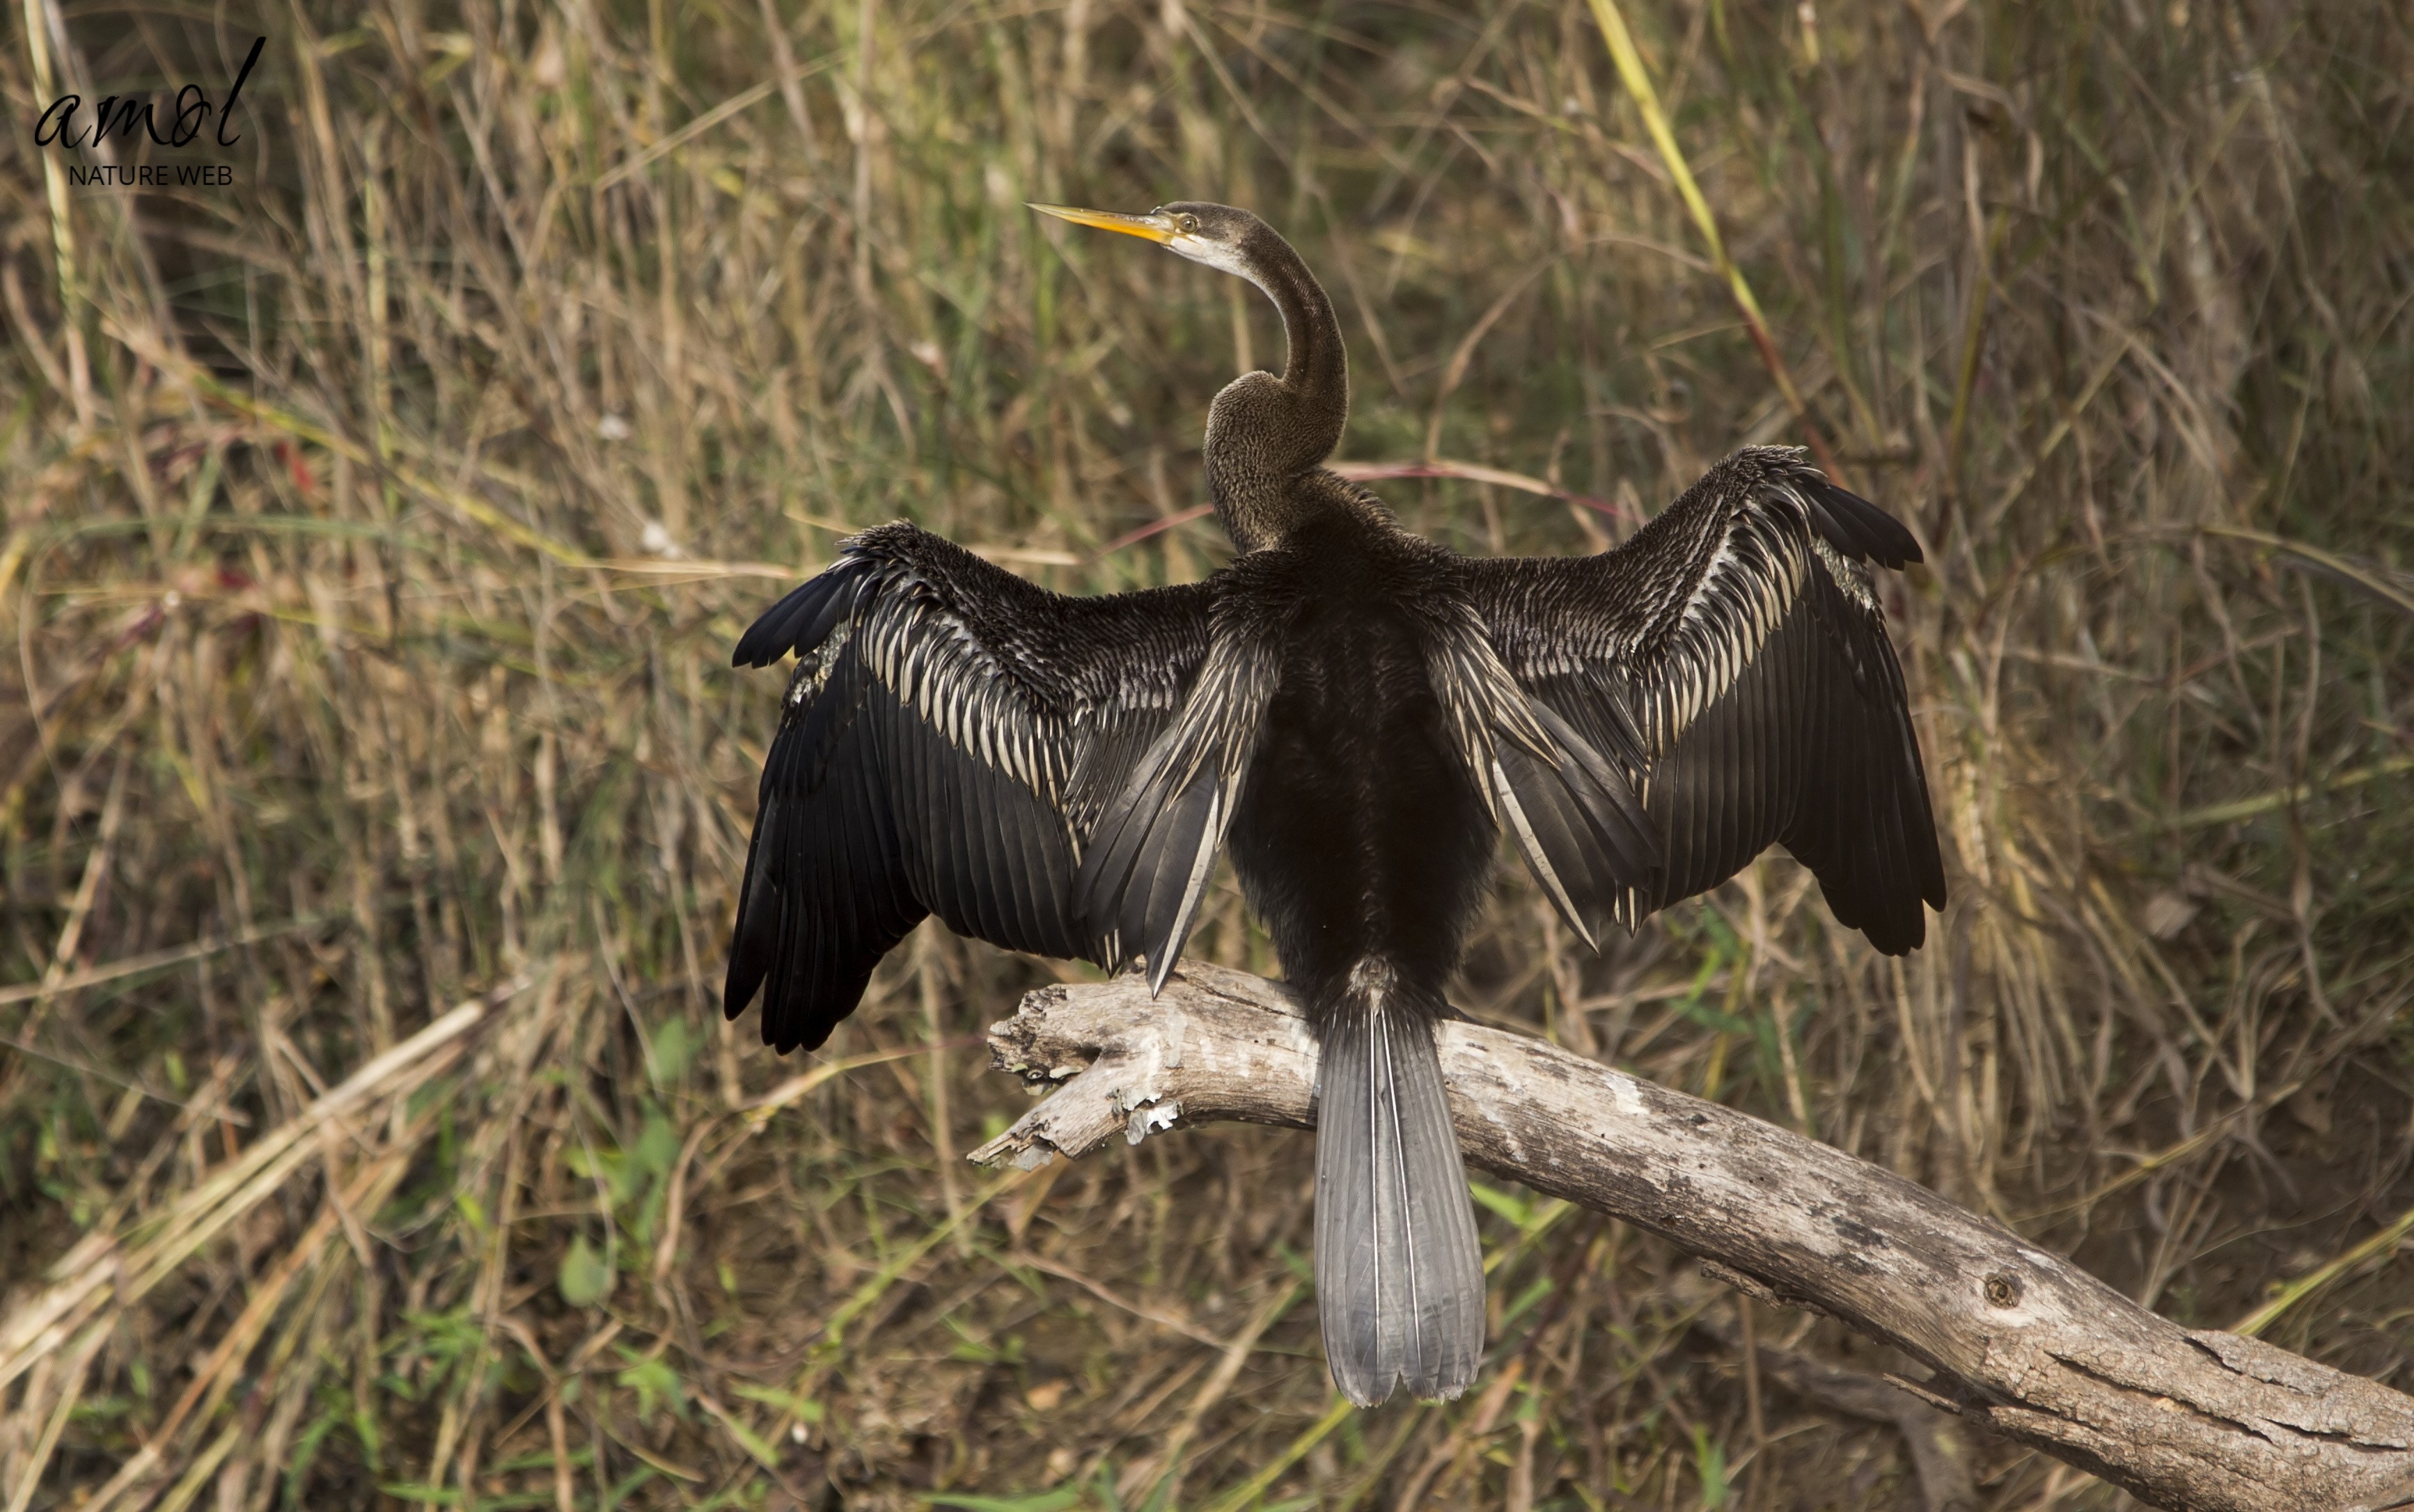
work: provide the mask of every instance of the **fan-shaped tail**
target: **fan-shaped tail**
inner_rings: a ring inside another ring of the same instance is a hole
[[[1445,1011],[1438,1001],[1422,1002],[1403,992],[1390,970],[1370,962],[1357,969],[1336,1001],[1321,1007],[1315,1263],[1319,1305],[1329,1367],[1341,1392],[1362,1406],[1378,1404],[1400,1384],[1419,1398],[1449,1400],[1459,1396],[1474,1379],[1484,1343],[1485,1282],[1467,1183],[1431,1027]]]

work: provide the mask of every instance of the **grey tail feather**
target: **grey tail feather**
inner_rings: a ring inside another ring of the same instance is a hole
[[[1356,969],[1338,1001],[1322,1006],[1319,1105],[1315,1263],[1318,1301],[1329,1367],[1341,1392],[1362,1407],[1380,1403],[1402,1383],[1417,1398],[1453,1400],[1471,1384],[1482,1357],[1485,1330],[1485,1281],[1468,1191],[1430,1025],[1446,1010],[1406,998],[1392,971],[1372,961]]]

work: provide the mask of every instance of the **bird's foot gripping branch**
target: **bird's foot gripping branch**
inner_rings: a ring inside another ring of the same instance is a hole
[[[2414,1505],[2414,1398],[2243,1336],[2186,1328],[2140,1307],[2087,1274],[1896,1174],[1745,1115],[1643,1081],[1526,1036],[1454,1021],[1439,1026],[1438,1047],[1457,1132],[1469,1163],[1660,1233],[1770,1302],[1818,1309],[1925,1363],[1934,1373],[1920,1393],[1972,1424],[2043,1450],[2118,1483],[2152,1505],[2198,1512],[2300,1512]],[[1153,1130],[1221,1120],[1313,1128],[1316,1048],[1300,1008],[1285,987],[1234,971],[1186,963],[1158,1000],[1140,978],[1036,991],[990,1034],[996,1064],[1053,1093],[973,1157],[987,1164],[1080,1155],[1118,1135],[1136,1143]]]

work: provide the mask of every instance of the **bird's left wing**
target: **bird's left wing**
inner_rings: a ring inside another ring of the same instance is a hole
[[[1908,952],[1926,937],[1922,901],[1942,909],[1945,888],[1928,789],[1901,676],[1867,564],[1899,567],[1920,556],[1912,535],[1883,511],[1829,482],[1792,449],[1747,448],[1732,454],[1623,545],[1593,557],[1472,560],[1469,595],[1501,660],[1517,683],[1605,753],[1625,756],[1661,845],[1657,876],[1618,888],[1571,889],[1579,930],[1611,916],[1632,927],[1651,911],[1724,882],[1769,843],[1781,843],[1814,873],[1834,914],[1889,955]]]
[[[765,1041],[782,1049],[817,1046],[857,1004],[877,961],[929,912],[959,932],[1034,954],[1110,960],[1114,942],[1085,922],[1072,885],[1092,830],[1172,723],[1208,655],[1210,590],[1198,585],[1085,598],[1055,595],[913,526],[899,523],[851,539],[837,563],[767,611],[738,643],[734,664],[761,667],[794,650],[799,658],[766,764],[729,957],[723,1006],[732,1018],[762,989]]]

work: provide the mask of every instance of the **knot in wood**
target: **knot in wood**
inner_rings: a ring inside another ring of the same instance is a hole
[[[1988,1273],[1983,1280],[1983,1293],[1988,1303],[1998,1308],[2009,1308],[2018,1305],[2022,1297],[2023,1284],[2016,1275],[2001,1271]]]

